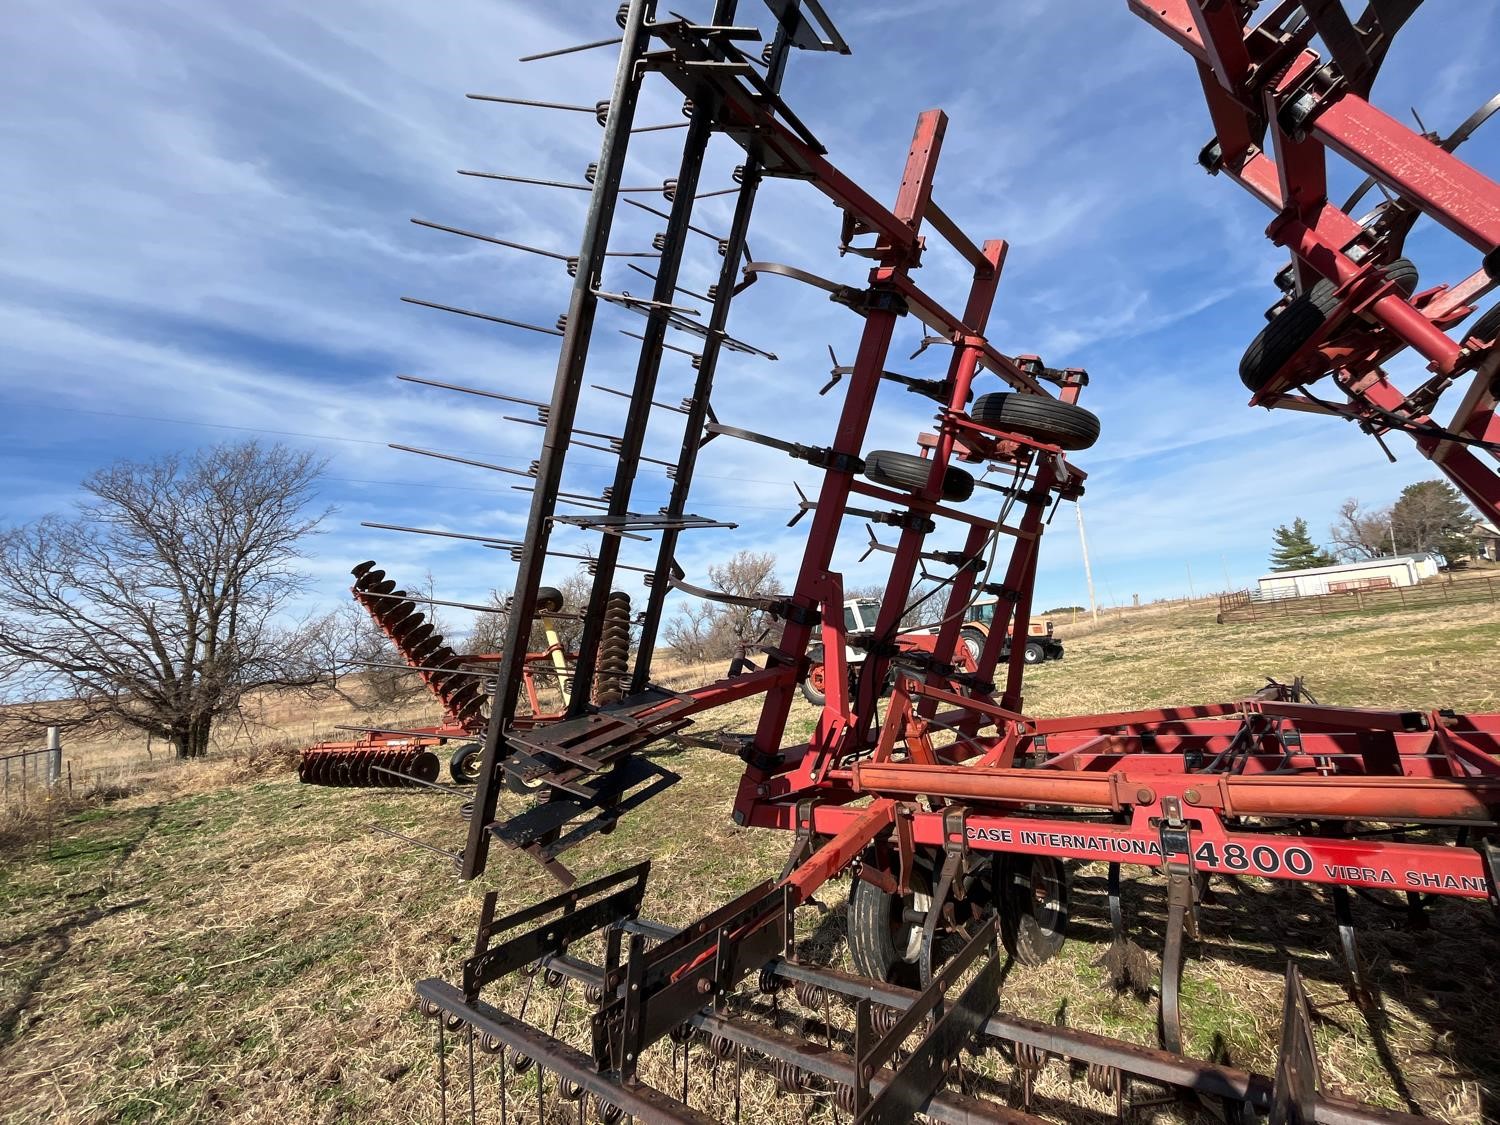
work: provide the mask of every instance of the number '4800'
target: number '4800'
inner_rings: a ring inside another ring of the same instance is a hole
[[[1266,875],[1274,875],[1283,872],[1297,876],[1305,876],[1313,870],[1314,862],[1310,853],[1299,847],[1288,847],[1281,851],[1264,844],[1249,847],[1233,842],[1224,844],[1220,850],[1212,841],[1205,841],[1192,853],[1195,863],[1210,869],[1233,871],[1253,871]]]

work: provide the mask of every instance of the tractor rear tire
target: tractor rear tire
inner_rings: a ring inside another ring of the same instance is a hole
[[[1305,292],[1295,297],[1269,321],[1248,347],[1240,363],[1240,376],[1243,383],[1252,393],[1259,392],[1321,327],[1339,303],[1334,282],[1321,278]],[[1384,268],[1386,276],[1406,297],[1415,291],[1418,279],[1416,267],[1406,258],[1397,258]],[[1320,378],[1328,372],[1322,371],[1314,378]]]
[[[814,685],[814,677],[817,677],[816,684],[823,685],[824,664],[817,664],[810,667],[807,675],[800,683],[800,689],[803,696],[813,706],[821,708],[825,704],[826,698],[826,692]]]
[[[919,456],[888,450],[878,450],[870,453],[865,459],[865,476],[874,483],[907,491],[919,491],[926,488],[933,462]],[[975,486],[973,476],[961,468],[948,466],[943,482],[942,499],[950,501],[963,501],[970,497]]]
[[[971,415],[974,421],[986,426],[1019,434],[1070,451],[1087,449],[1097,441],[1100,433],[1100,421],[1093,413],[1078,405],[1061,401],[1046,395],[1022,392],[994,392],[980,397],[973,405]]]
[[[960,643],[968,652],[976,669],[986,640],[986,635],[977,628],[963,628],[960,635]]]
[[[996,858],[1001,935],[1007,949],[1022,965],[1037,966],[1052,958],[1064,944],[1069,916],[1070,880],[1067,865],[1055,857],[1006,854]]]

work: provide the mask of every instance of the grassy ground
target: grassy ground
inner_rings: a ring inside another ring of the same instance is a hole
[[[439,1114],[431,1025],[410,1011],[411,981],[434,974],[452,978],[470,939],[483,888],[457,885],[441,858],[368,831],[371,823],[452,848],[462,836],[456,801],[427,793],[329,790],[300,786],[264,753],[163,770],[115,800],[53,809],[52,832],[0,838],[0,1121],[429,1121]],[[1384,1016],[1371,1022],[1346,1000],[1328,899],[1316,891],[1247,880],[1219,883],[1183,986],[1189,1050],[1266,1071],[1273,1062],[1284,963],[1294,958],[1309,980],[1327,1081],[1343,1093],[1462,1122],[1500,1119],[1496,941],[1487,913],[1463,902],[1438,903],[1429,932],[1405,930],[1399,916],[1358,901],[1362,951],[1383,994]],[[1110,623],[1070,642],[1067,661],[1037,668],[1028,687],[1028,710],[1048,714],[1236,697],[1271,676],[1304,675],[1327,703],[1493,708],[1500,661],[1500,610],[1485,609],[1275,626],[1216,626],[1207,607]],[[661,759],[685,780],[621,824],[616,834],[570,853],[584,878],[653,857],[649,915],[682,924],[777,871],[789,842],[783,834],[735,830],[726,815],[739,762],[703,750]],[[1149,1043],[1154,1039],[1153,1004],[1109,989],[1096,962],[1107,943],[1101,868],[1077,872],[1074,935],[1057,960],[1039,968],[1009,967],[1001,1001],[1006,1010]],[[1056,1061],[1042,1073],[1038,1104],[1048,1116],[1094,1122],[1103,1103]],[[828,1120],[827,1109],[752,1077],[744,1090],[747,1120]],[[499,854],[484,882],[513,906],[538,900],[554,887],[531,863]],[[800,923],[809,957],[841,958],[843,883],[820,895],[829,912]],[[1150,878],[1130,888],[1126,904],[1133,936],[1149,951],[1160,946],[1161,891]],[[693,1103],[727,1112],[725,1078],[695,1071]],[[492,1121],[498,1092],[493,1064],[479,1068],[478,1099]],[[744,729],[755,715],[750,703],[703,725]],[[468,1098],[461,1053],[450,1057],[450,1099]],[[648,1078],[674,1085],[664,1048],[647,1063]],[[530,1014],[551,1020],[556,993],[537,993]],[[978,1067],[1006,1083],[1011,1069],[993,1056]],[[577,1029],[580,1010],[565,997],[560,1027]],[[791,730],[807,730],[813,712],[798,709]],[[1095,1106],[1067,1110],[1063,1098]]]

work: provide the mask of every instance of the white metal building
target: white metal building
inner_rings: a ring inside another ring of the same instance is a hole
[[[1261,576],[1258,580],[1259,597],[1267,599],[1310,596],[1367,589],[1384,589],[1413,586],[1423,579],[1435,577],[1439,574],[1438,560],[1432,553],[1378,558],[1318,568],[1275,572]]]

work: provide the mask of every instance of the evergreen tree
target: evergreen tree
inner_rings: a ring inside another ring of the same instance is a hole
[[[1474,513],[1460,493],[1450,484],[1437,480],[1413,483],[1405,488],[1391,510],[1391,526],[1400,551],[1416,553],[1436,552],[1450,561],[1472,555],[1474,551]]]
[[[1334,564],[1335,559],[1311,540],[1306,521],[1298,516],[1290,527],[1283,525],[1276,527],[1273,532],[1275,544],[1270,560],[1272,571],[1285,571],[1315,568]]]

